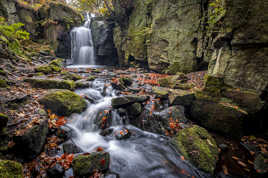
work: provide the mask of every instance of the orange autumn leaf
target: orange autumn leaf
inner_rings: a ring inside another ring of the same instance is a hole
[[[97,150],[97,152],[101,152],[105,150],[101,147],[98,147]]]
[[[185,160],[184,156],[180,156],[181,160],[185,161],[183,160]]]

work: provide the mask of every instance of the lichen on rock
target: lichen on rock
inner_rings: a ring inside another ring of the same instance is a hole
[[[23,178],[23,168],[22,164],[14,161],[6,160],[0,160],[0,177],[7,178]]]

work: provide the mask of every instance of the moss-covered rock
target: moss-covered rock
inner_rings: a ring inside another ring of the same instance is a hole
[[[65,76],[62,78],[66,80],[71,80],[76,81],[82,79],[82,76],[78,75],[79,74],[71,73],[66,71],[62,71],[64,72],[61,72],[61,75]]]
[[[157,97],[164,98],[168,98],[169,90],[168,88],[157,87],[153,87],[152,90],[153,93],[157,95]]]
[[[186,107],[191,105],[195,99],[195,96],[193,92],[191,91],[182,90],[178,89],[171,89],[168,97],[169,101],[170,104],[173,105],[181,105],[186,106]]]
[[[54,113],[61,116],[68,116],[72,114],[73,113],[80,113],[86,109],[87,105],[86,101],[81,97],[73,92],[72,92],[68,90],[58,90],[60,91],[55,91],[48,94],[41,99],[40,98],[40,103],[44,105],[46,109],[49,109]]]
[[[59,59],[61,58],[57,59],[56,59],[50,62],[49,64],[40,66],[35,68],[35,72],[40,72],[45,74],[56,73],[60,72],[62,70],[63,64],[63,59]]]
[[[6,160],[0,160],[0,177],[7,178],[23,178],[23,168],[22,164],[14,161]]]
[[[68,80],[57,80],[47,79],[43,79],[27,78],[29,79],[25,79],[25,81],[30,83],[33,87],[37,88],[50,89],[66,89],[73,90],[75,89],[75,85],[74,81]]]
[[[0,79],[0,88],[4,88],[8,87],[8,85],[6,81],[7,80]]]
[[[1,68],[0,69],[0,75],[5,76],[8,74]]]
[[[181,153],[184,157],[196,166],[206,172],[213,174],[214,171],[216,166],[216,163],[218,159],[219,152],[215,141],[209,133],[203,128],[196,125],[194,125],[194,126],[180,130],[175,138],[173,138],[173,141],[177,148]]]
[[[74,174],[75,177],[80,178],[87,177],[91,175],[96,171],[106,171],[109,169],[110,159],[109,153],[103,152],[94,152],[87,155],[80,155],[75,157],[72,163]]]
[[[142,110],[143,109],[141,104],[139,103],[135,103],[127,107],[128,114],[132,116],[137,116],[141,114]]]

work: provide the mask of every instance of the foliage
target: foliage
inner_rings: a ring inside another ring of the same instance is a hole
[[[112,0],[73,0],[69,3],[73,6],[82,11],[90,11],[90,12],[102,15],[111,15],[113,11]]]
[[[212,30],[215,26],[216,25],[220,25],[220,21],[224,16],[226,13],[226,9],[224,8],[224,4],[222,0],[210,0],[209,5],[209,7],[210,11],[209,9],[208,22],[208,30],[211,31],[212,31]]]
[[[15,23],[10,25],[6,23],[5,19],[2,17],[0,17],[0,39],[2,44],[2,42],[6,43],[9,49],[17,54],[21,54],[22,53],[21,48],[21,42],[26,41],[30,39],[30,34],[26,31],[21,28],[25,25],[22,23]]]

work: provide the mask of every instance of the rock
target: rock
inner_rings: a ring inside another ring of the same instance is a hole
[[[149,98],[146,96],[142,96],[128,95],[130,96],[117,97],[112,99],[112,107],[116,109],[122,107],[126,107],[132,104],[137,102],[140,103],[141,103],[147,100]]]
[[[57,73],[61,71],[63,69],[61,69],[63,66],[63,59],[59,59],[61,58],[57,59],[56,59],[52,61],[47,65],[43,65],[36,68],[35,67],[35,72],[40,72],[46,74]]]
[[[24,81],[29,83],[33,86],[32,87],[38,88],[49,89],[65,89],[74,90],[75,88],[75,83],[73,81],[69,80],[56,80],[48,79],[29,78],[24,80]]]
[[[58,164],[56,164],[52,167],[47,169],[47,174],[48,178],[57,178],[55,177],[60,178],[64,176],[65,169],[64,171],[64,169],[61,165],[57,163]]]
[[[72,134],[72,129],[68,127],[64,126],[60,126],[62,127],[57,128],[56,133],[55,133],[57,137],[58,137],[63,140],[63,142],[71,138]]]
[[[89,88],[90,85],[89,82],[83,81],[76,81],[75,83],[75,87],[76,89],[83,88]]]
[[[106,171],[109,169],[110,159],[109,153],[103,152],[94,152],[87,155],[80,155],[75,157],[72,163],[73,170],[74,172],[74,176],[80,178],[90,176],[96,171]]]
[[[141,114],[142,110],[143,109],[141,104],[139,103],[135,103],[131,105],[126,108],[129,115],[133,116],[137,116]]]
[[[170,104],[173,105],[182,105],[186,107],[190,106],[193,102],[195,100],[195,96],[193,92],[192,91],[188,91],[177,89],[175,90],[169,90],[170,92],[168,97],[169,101]]]
[[[0,177],[7,178],[23,178],[23,168],[22,164],[14,161],[6,160],[0,160]]]
[[[97,59],[97,63],[103,65],[113,65],[117,64],[117,54],[115,46],[114,47],[113,35],[114,21],[109,20],[108,18],[102,17],[93,17],[92,20],[91,26],[93,41]]]
[[[30,95],[27,95],[25,94],[21,96],[16,96],[12,99],[6,102],[7,107],[11,109],[17,109],[22,106],[23,106],[31,99]]]
[[[6,80],[0,79],[0,88],[7,88],[8,86],[7,81]]]
[[[181,106],[173,106],[168,108],[167,108],[159,112],[153,112],[149,111],[152,109],[146,107],[146,108],[142,113],[137,119],[131,119],[131,123],[139,128],[143,129],[143,130],[155,133],[161,134],[165,134],[168,132],[172,135],[176,133],[182,126],[183,128],[183,124],[187,124],[190,122],[189,121],[185,116],[184,112],[184,108]]]
[[[46,139],[48,132],[48,122],[46,121],[44,121],[38,125],[34,126],[26,131],[23,135],[19,136],[14,136],[13,141],[14,139],[15,144],[14,149],[19,156],[27,160],[31,160],[33,159],[40,154],[46,141]]]
[[[115,130],[114,135],[115,133],[115,138],[119,140],[126,139],[130,137],[131,135],[130,131],[126,128],[121,128],[117,130]]]
[[[63,79],[67,80],[71,80],[75,81],[80,80],[83,78],[79,75],[74,73],[63,71],[65,72],[61,72],[61,75],[65,76],[63,78]]]
[[[7,126],[8,118],[8,116],[4,115],[6,114],[0,113],[0,130],[1,130]]]
[[[131,85],[132,85],[133,81],[133,80],[127,77],[121,77],[119,80],[120,84],[125,87],[127,87]]]
[[[7,71],[6,73],[1,67],[0,70],[0,75],[5,76],[7,75]]]
[[[163,87],[177,89],[183,89],[185,90],[193,88],[193,85],[188,83],[186,83],[188,79],[186,75],[182,73],[179,73],[181,74],[166,77],[164,78],[160,78],[158,81],[158,82],[162,88]]]
[[[259,153],[256,157],[254,161],[254,167],[257,172],[261,174],[267,173],[268,171],[268,154],[266,153]]]
[[[69,141],[63,144],[63,150],[65,154],[72,154],[81,153],[82,151],[80,148],[75,145],[72,141]]]
[[[152,90],[153,93],[157,95],[156,96],[160,98],[167,99],[168,98],[169,90],[168,88],[158,87],[153,87]]]
[[[243,133],[243,124],[245,120],[248,115],[246,111],[243,110],[237,106],[232,103],[230,103],[228,99],[222,98],[222,100],[218,102],[219,101],[213,101],[213,96],[212,99],[209,95],[206,99],[206,95],[202,95],[200,96],[196,95],[197,98],[193,103],[190,114],[192,118],[196,121],[198,121],[201,125],[205,127],[224,134],[228,136],[239,138]]]
[[[173,141],[178,150],[180,151],[183,156],[193,164],[204,171],[213,174],[216,167],[217,159],[218,161],[219,152],[215,141],[209,133],[203,128],[196,125],[194,125],[194,126],[180,130],[180,131],[177,136],[173,138]]]
[[[96,78],[96,76],[89,76],[87,79],[87,81],[94,81]]]
[[[54,91],[48,94],[39,100],[40,103],[44,105],[46,109],[49,109],[54,113],[61,116],[69,116],[73,113],[80,113],[86,109],[87,105],[86,101],[81,97],[73,92],[72,92],[68,90],[57,90],[59,91]]]

